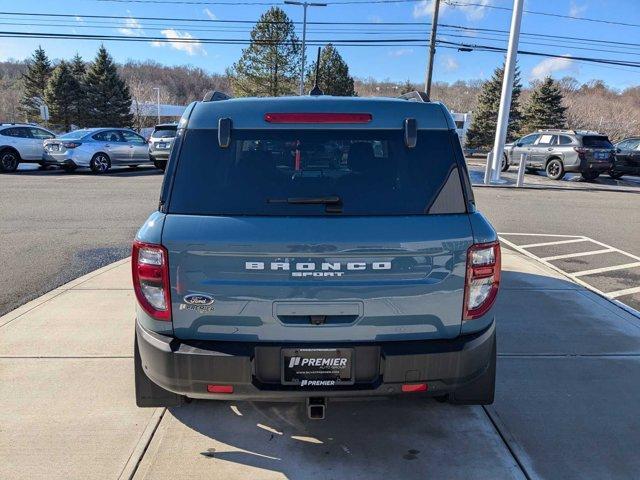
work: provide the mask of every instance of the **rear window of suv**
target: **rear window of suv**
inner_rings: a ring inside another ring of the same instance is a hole
[[[449,207],[443,211],[440,199],[436,210],[440,213],[463,213],[465,209],[464,195],[452,145],[451,133],[445,130],[419,131],[416,148],[405,147],[403,130],[305,130],[234,130],[229,148],[219,148],[216,130],[186,130],[174,176],[172,189],[166,212],[179,214],[283,216],[296,215],[411,215],[427,213],[442,189]]]
[[[172,138],[176,136],[177,126],[173,126],[175,127],[164,127],[156,128],[150,137],[155,138]]]
[[[610,141],[607,136],[583,136],[583,146],[587,148],[597,148],[614,149],[613,145]]]

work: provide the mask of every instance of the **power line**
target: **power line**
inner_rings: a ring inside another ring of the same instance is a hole
[[[528,14],[537,15],[567,19],[615,25],[633,27],[640,27],[640,24],[635,24],[603,19],[598,19],[583,17],[577,17],[569,15],[528,10],[524,10],[524,13]],[[446,4],[455,7],[461,7],[472,6],[507,11],[512,11],[512,8],[480,3],[466,2],[461,2],[450,0],[444,0]],[[414,0],[406,0],[410,2]]]

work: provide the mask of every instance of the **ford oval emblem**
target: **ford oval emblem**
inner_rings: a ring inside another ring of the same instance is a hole
[[[189,294],[184,297],[184,302],[191,305],[205,306],[213,304],[215,300],[211,296],[202,294]]]

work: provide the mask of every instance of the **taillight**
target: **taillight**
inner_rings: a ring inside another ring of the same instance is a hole
[[[582,158],[587,153],[587,149],[582,147],[574,147],[574,150],[577,152],[579,157]]]
[[[463,320],[469,320],[477,318],[485,314],[492,306],[498,293],[500,278],[500,245],[498,241],[489,243],[476,244],[469,247],[467,255],[467,267],[464,299]]]
[[[372,115],[368,113],[326,113],[267,113],[263,116],[265,121],[271,123],[300,123],[307,124],[311,123],[326,124],[344,124],[367,123],[372,120]]]
[[[62,142],[63,147],[68,148],[66,149],[71,149],[79,147],[81,144],[81,142]]]
[[[152,317],[158,320],[171,321],[171,306],[168,261],[168,252],[163,246],[135,241],[133,245],[132,256],[132,267],[133,281],[136,297],[141,307]]]

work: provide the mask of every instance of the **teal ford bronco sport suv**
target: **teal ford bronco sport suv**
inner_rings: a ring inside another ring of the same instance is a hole
[[[397,99],[344,98],[325,96],[230,99],[217,95],[189,105],[180,122],[162,187],[159,210],[152,214],[136,235],[131,264],[137,303],[135,354],[136,399],[139,406],[175,406],[187,399],[282,399],[307,401],[311,418],[323,418],[326,398],[419,393],[458,404],[490,404],[494,397],[496,346],[493,307],[500,280],[500,247],[494,229],[476,209],[461,147],[449,112],[442,104],[425,101],[417,92]]]

